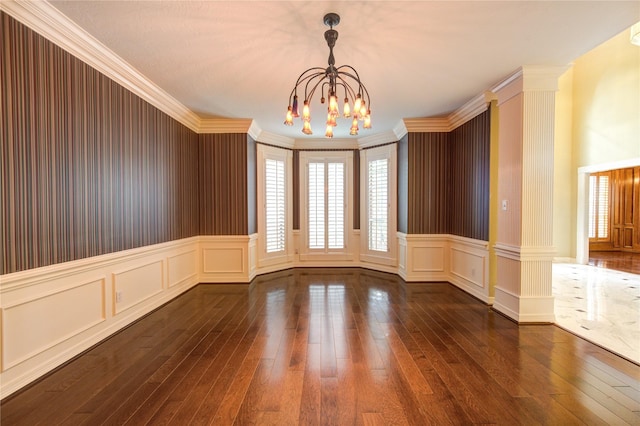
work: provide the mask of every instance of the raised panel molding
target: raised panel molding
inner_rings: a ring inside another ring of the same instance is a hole
[[[198,236],[185,239],[18,272],[0,276],[0,325],[2,370],[0,374],[0,398],[4,398],[101,341],[154,309],[171,300],[198,283],[197,255],[199,248]],[[115,303],[115,290],[123,290],[123,302]]]
[[[57,345],[105,320],[105,277],[86,282],[82,282],[53,292],[45,291],[41,294],[34,294],[31,298],[14,303],[3,304],[3,317],[2,350],[3,370],[12,368],[28,359]]]
[[[249,263],[250,243],[255,246],[255,241],[249,236],[200,236],[201,263],[201,268],[199,272],[199,281],[210,283],[225,283],[229,282],[244,283],[250,282],[252,275],[250,272]]]
[[[163,275],[164,263],[163,259],[149,263],[140,265],[125,270],[112,273],[112,287],[113,315],[116,315],[132,307],[161,292],[164,286],[164,273]],[[116,297],[117,293],[121,295],[120,302]]]
[[[176,255],[167,257],[166,261],[167,263],[167,267],[168,287],[172,287],[197,276],[197,250],[193,249]]]

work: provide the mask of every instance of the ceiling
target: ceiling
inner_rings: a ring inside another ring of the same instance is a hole
[[[372,130],[360,130],[360,137],[390,131],[404,118],[430,117],[446,115],[507,77],[523,65],[566,66],[578,57],[640,20],[640,2],[636,1],[374,1],[57,1],[53,0],[54,6],[173,97],[201,117],[251,118],[265,132],[302,140],[301,122],[287,128],[283,123],[290,92],[299,74],[311,66],[327,67],[328,50],[323,34],[326,29],[321,19],[329,11],[341,15],[335,51],[336,65],[350,64],[357,70],[371,97]],[[324,119],[316,96],[311,110],[314,138],[324,134]],[[348,138],[349,121],[343,119],[335,130],[336,138]]]

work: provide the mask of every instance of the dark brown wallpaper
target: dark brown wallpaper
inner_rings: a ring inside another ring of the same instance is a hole
[[[449,195],[448,184],[449,133],[408,133],[408,204],[407,233],[412,234],[445,234],[449,232],[448,221],[449,217],[448,204]]]
[[[489,202],[490,152],[489,133],[490,127],[489,110],[459,127],[451,132],[449,159],[449,203],[448,207],[450,212],[449,233],[456,235],[482,240],[488,240],[489,216]]]
[[[451,234],[483,240],[488,240],[489,216],[489,187],[490,165],[489,160],[490,138],[489,130],[490,118],[490,111],[486,111],[451,132],[415,133],[408,133],[408,145],[406,155],[402,150],[401,142],[399,154],[399,183],[404,181],[402,174],[404,160],[407,164],[407,221],[406,232],[410,234]],[[399,213],[399,230],[402,224]],[[399,196],[400,203],[404,200]]]
[[[2,111],[2,177],[1,192],[2,274],[198,235],[198,212],[197,135],[157,109],[5,14],[0,12],[2,30],[0,75]]]
[[[247,171],[248,163],[247,159],[248,135],[244,133],[234,134],[202,134],[198,136],[199,140],[200,206],[200,235],[248,235],[248,191],[247,183],[248,175]]]

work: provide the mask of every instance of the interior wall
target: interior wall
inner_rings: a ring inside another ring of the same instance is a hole
[[[449,198],[448,206],[450,219],[449,228],[449,233],[455,235],[486,241],[489,237],[490,149],[490,112],[488,110],[453,130],[450,134],[449,171]]]
[[[488,110],[450,132],[417,132],[408,134],[408,143],[406,155],[407,180],[407,222],[406,229],[408,234],[449,234],[486,241],[489,237],[490,161],[490,111]],[[399,145],[399,181],[404,181],[403,168],[404,149],[401,141]]]
[[[199,152],[198,156],[200,176],[200,194],[199,198],[200,212],[200,235],[248,235],[249,226],[248,199],[248,160],[247,153],[248,149],[247,134],[243,133],[231,134],[198,134],[199,144]]]
[[[2,182],[1,186],[2,216],[0,223],[3,242],[0,273],[5,274],[198,235],[198,211],[197,134],[4,13],[0,13],[2,28],[0,79],[2,86]]]
[[[554,192],[554,244],[557,249],[557,257],[584,257],[577,254],[578,226],[585,194],[578,194],[578,169],[610,169],[629,166],[628,160],[640,158],[640,48],[629,43],[629,31],[625,30],[576,60],[572,68],[561,77],[559,91],[556,98],[559,102],[556,117],[557,126],[555,138],[556,150]],[[576,208],[580,203],[581,209]]]
[[[575,235],[576,231],[575,220],[571,219],[576,217],[576,201],[577,174],[572,166],[573,156],[572,118],[573,104],[573,68],[569,68],[558,80],[558,89],[555,100],[556,110],[554,145],[554,187],[553,210],[553,244],[556,250],[556,258],[575,259]]]

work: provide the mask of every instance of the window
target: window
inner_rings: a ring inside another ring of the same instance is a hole
[[[256,266],[263,267],[269,267],[286,264],[292,261],[294,253],[292,235],[292,170],[292,151],[259,144],[257,144],[257,221],[256,262]]]
[[[367,184],[368,196],[367,210],[368,220],[368,250],[386,252],[388,249],[388,200],[389,196],[388,191],[389,184],[388,179],[388,159],[376,159],[368,162],[368,180]]]
[[[589,238],[593,240],[609,240],[609,174],[596,174],[590,175],[589,182]]]
[[[390,266],[395,266],[397,261],[397,240],[396,236],[397,222],[396,208],[397,204],[397,144],[392,144],[373,148],[365,149],[360,152],[360,164],[361,176],[360,185],[361,203],[360,258],[361,262]]]
[[[344,249],[345,217],[345,200],[344,196],[345,190],[345,168],[343,162],[333,162],[329,160],[321,162],[313,161],[308,162],[308,177],[307,181],[308,195],[308,248],[313,249]]]
[[[285,216],[286,209],[285,202],[285,163],[281,160],[265,159],[265,230],[266,252],[271,253],[285,250],[286,217]]]

